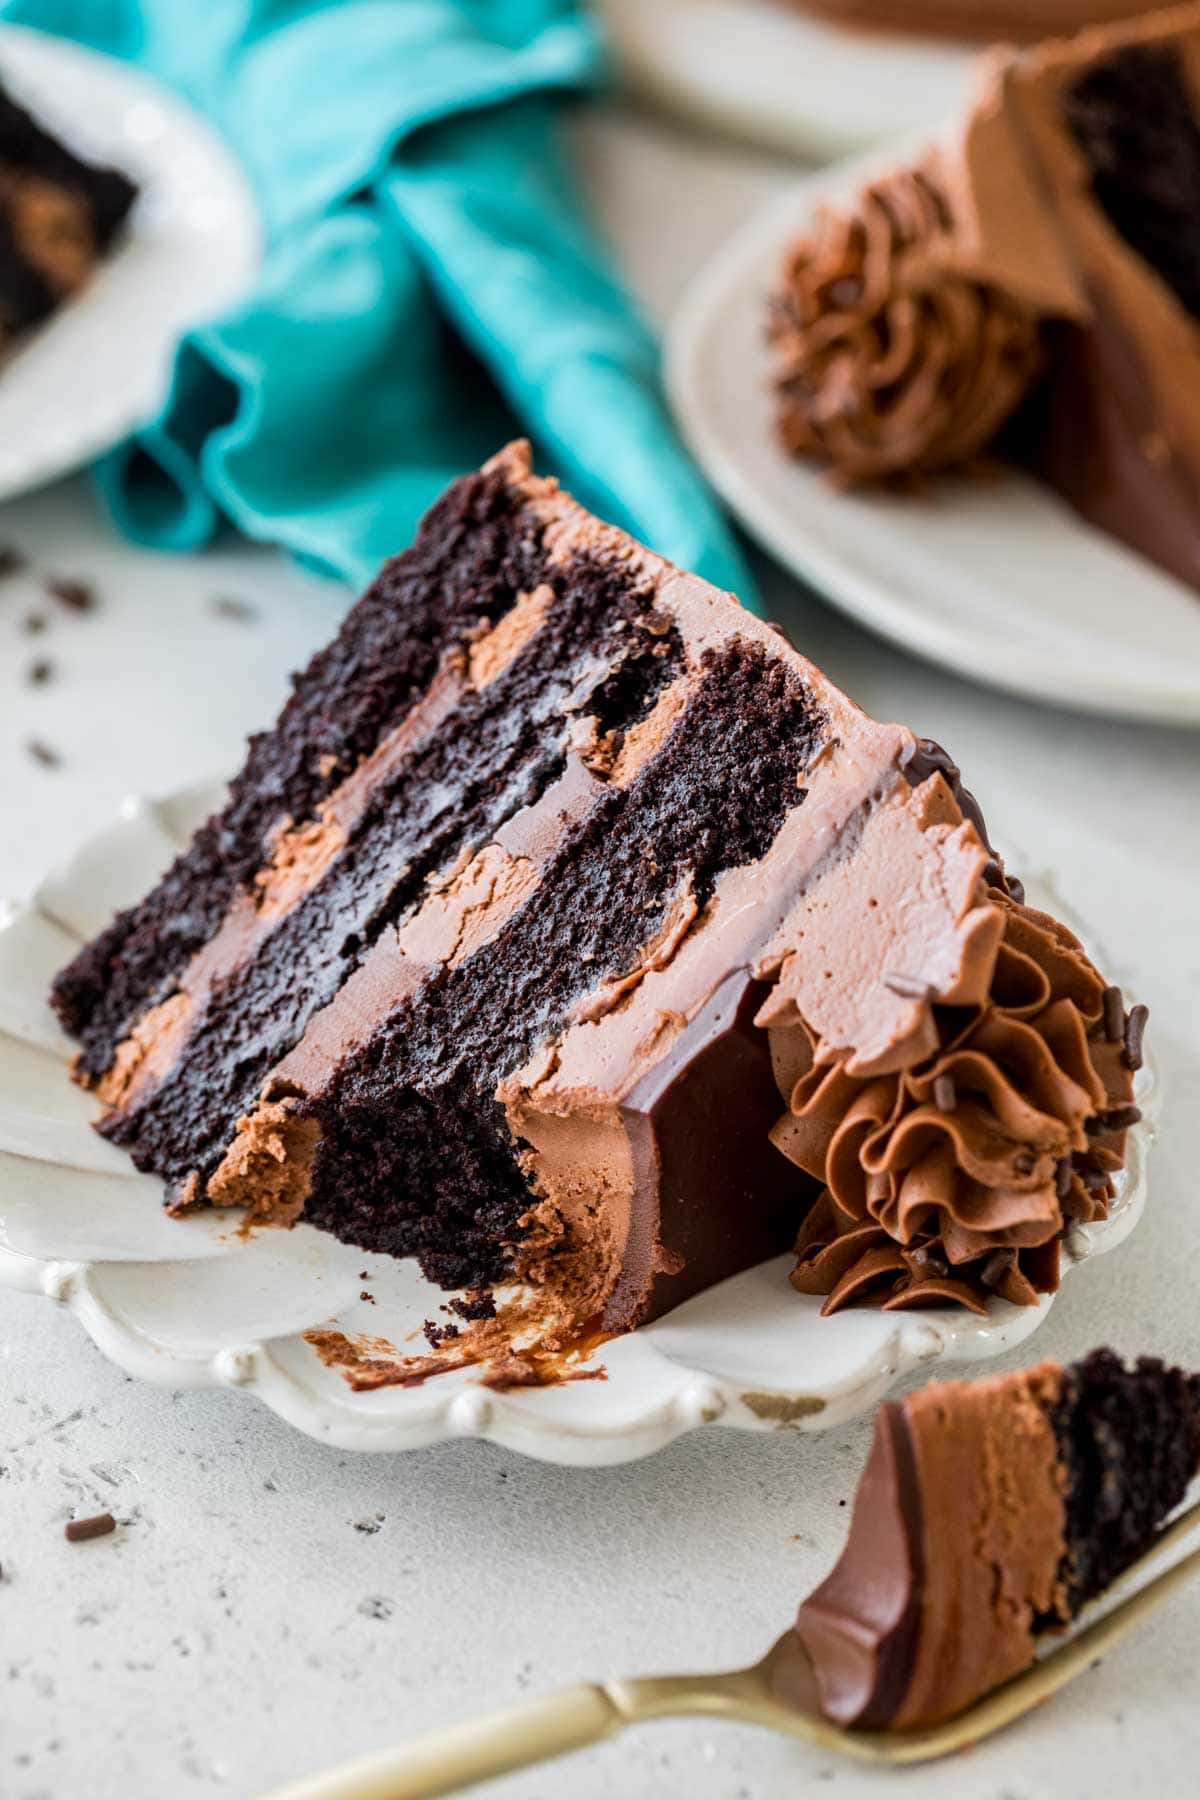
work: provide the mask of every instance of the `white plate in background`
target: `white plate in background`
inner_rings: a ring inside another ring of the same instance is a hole
[[[599,0],[621,69],[632,85],[649,99],[697,122],[769,148],[820,160],[849,155],[903,133],[935,127],[955,109],[964,94],[973,53],[959,45],[903,36],[842,30],[782,0]]]
[[[807,227],[821,202],[848,200],[881,164],[877,154],[811,173],[749,220],[693,282],[670,324],[666,350],[667,387],[685,436],[708,476],[746,528],[777,560],[861,623],[906,649],[976,680],[1032,698],[1083,710],[1183,724],[1200,724],[1200,596],[1083,520],[1048,488],[1016,470],[928,481],[918,494],[842,493],[812,465],[787,456],[776,441],[766,329],[766,303],[790,240]],[[891,153],[888,162],[913,154],[912,141]]]
[[[15,99],[79,153],[120,167],[141,189],[125,228],[83,292],[26,337],[0,365],[0,499],[11,497],[91,461],[151,416],[165,397],[174,346],[183,331],[214,318],[246,292],[261,256],[256,204],[236,162],[205,123],[168,92],[126,65],[58,38],[16,26],[0,25],[0,77]]]
[[[70,1051],[45,1002],[51,976],[118,906],[134,901],[224,795],[216,785],[157,803],[133,802],[24,908],[0,922],[0,1283],[67,1303],[104,1353],[134,1376],[177,1387],[234,1386],[253,1394],[300,1430],[350,1450],[398,1451],[457,1437],[480,1437],[558,1464],[596,1465],[636,1459],[701,1425],[809,1431],[870,1411],[900,1376],[921,1364],[985,1361],[1028,1339],[1045,1319],[1053,1300],[1029,1309],[996,1302],[985,1319],[948,1309],[906,1314],[860,1309],[821,1319],[818,1300],[796,1294],[786,1280],[792,1258],[780,1257],[718,1285],[648,1327],[603,1344],[594,1356],[607,1378],[497,1392],[483,1386],[478,1368],[440,1374],[416,1386],[355,1393],[321,1361],[302,1333],[318,1325],[385,1338],[403,1354],[422,1352],[421,1326],[446,1298],[409,1262],[350,1248],[306,1225],[239,1238],[228,1214],[205,1212],[172,1221],[161,1212],[161,1187],[89,1128],[95,1103],[67,1079]],[[1128,1163],[1108,1222],[1072,1230],[1066,1245],[1066,1268],[1123,1240],[1141,1215],[1150,1129],[1130,1132]],[[1149,1067],[1139,1076],[1138,1101],[1149,1118],[1153,1083]]]

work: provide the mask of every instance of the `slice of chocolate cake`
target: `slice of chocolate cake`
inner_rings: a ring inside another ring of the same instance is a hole
[[[953,1067],[967,1140],[1008,1171],[985,1205],[975,1197],[976,1158],[964,1159],[965,1236],[906,1201],[884,1221],[913,1251],[954,1261],[955,1282],[888,1269],[883,1299],[987,1293],[996,1250],[1015,1268],[1012,1298],[1052,1284],[1089,1132],[1109,1132],[1108,1172],[1119,1156],[1140,1027],[1108,996],[1103,1050],[1093,1042],[1095,979],[1074,951],[1050,952],[1046,979],[1008,941],[1024,917],[950,763],[902,728],[868,720],[771,626],[583,512],[514,447],[452,487],[303,675],[273,731],[254,740],[228,801],[145,901],[118,919],[57,978],[54,1005],[82,1046],[77,1070],[108,1107],[101,1129],[167,1183],[171,1208],[234,1203],[265,1224],[305,1219],[365,1248],[418,1257],[430,1278],[456,1288],[522,1282],[562,1331],[626,1328],[788,1245],[819,1190],[810,1153],[771,1139],[782,1106],[776,1077],[804,1056],[850,1085]],[[1041,1033],[1009,1063],[985,1025],[1000,1005]]]
[[[879,1730],[929,1725],[952,1716],[1033,1663],[1039,1637],[1068,1623],[1146,1551],[1200,1469],[1200,1378],[1144,1357],[1128,1370],[1111,1351],[1099,1349],[1075,1365],[1043,1364],[1031,1370],[968,1382],[941,1382],[881,1408],[873,1448],[861,1479],[846,1548],[830,1576],[801,1607],[795,1627],[816,1673],[822,1711],[842,1725]]]
[[[1024,52],[996,52],[983,65],[974,101],[961,128],[919,163],[873,179],[849,211],[830,211],[791,251],[771,309],[782,440],[795,454],[817,457],[849,484],[890,479],[958,467],[990,447],[1036,471],[1089,519],[1193,586],[1200,586],[1200,5],[1193,3],[1098,28]]]
[[[129,213],[138,190],[121,171],[88,161],[72,152],[11,97],[0,83],[0,354],[25,332],[46,320],[64,300],[83,288]]]

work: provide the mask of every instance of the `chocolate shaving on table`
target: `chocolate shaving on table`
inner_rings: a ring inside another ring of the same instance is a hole
[[[70,610],[81,613],[93,610],[97,603],[95,591],[87,582],[76,578],[48,577],[44,583],[45,592]]]
[[[68,1522],[63,1533],[69,1542],[79,1542],[110,1534],[116,1529],[116,1520],[111,1513],[106,1512],[92,1516]]]
[[[1150,1011],[1147,1006],[1139,1003],[1132,1008],[1126,1020],[1124,1037],[1123,1060],[1128,1068],[1135,1072],[1143,1067],[1143,1039]]]
[[[31,739],[26,742],[26,749],[31,758],[46,768],[56,768],[61,766],[62,759],[59,753],[51,746],[39,739]]]
[[[40,658],[30,665],[27,672],[27,679],[31,685],[44,685],[52,679],[55,671],[55,667],[52,661],[46,658]]]
[[[257,610],[252,603],[238,596],[221,594],[214,596],[209,603],[210,610],[218,616],[238,622],[246,623],[257,617]]]

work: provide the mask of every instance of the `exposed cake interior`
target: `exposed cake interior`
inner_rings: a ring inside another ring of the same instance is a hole
[[[1089,67],[1065,90],[1063,108],[1068,127],[1086,162],[1093,196],[1123,240],[1161,276],[1193,318],[1200,318],[1200,126],[1196,112],[1200,102],[1177,46],[1133,43]]]
[[[1149,1548],[1200,1468],[1200,1378],[1144,1357],[1128,1370],[1111,1351],[1101,1350],[1066,1368],[1053,1364],[978,1381],[938,1383],[880,1410],[870,1459],[860,1483],[846,1549],[832,1573],[800,1609],[796,1628],[814,1667],[823,1709],[840,1723],[873,1729],[908,1729],[952,1716],[1029,1665],[1040,1633],[1064,1626]]]

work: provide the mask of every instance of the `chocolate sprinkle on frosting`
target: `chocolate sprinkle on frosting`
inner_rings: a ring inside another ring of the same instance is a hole
[[[1143,1067],[1143,1039],[1149,1015],[1149,1008],[1144,1004],[1139,1003],[1132,1008],[1126,1020],[1124,1039],[1124,1060],[1127,1067],[1135,1072]]]

